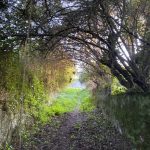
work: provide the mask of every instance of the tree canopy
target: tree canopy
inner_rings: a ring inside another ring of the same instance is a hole
[[[149,43],[150,35],[150,4],[149,0],[71,0],[25,0],[27,1],[19,0],[3,0],[0,7],[1,11],[0,38],[1,40],[0,45],[0,49],[4,51],[13,49],[18,49],[20,45],[24,44],[26,40],[31,43],[33,50],[50,51],[60,48],[64,51],[66,51],[71,58],[82,62],[94,68],[101,76],[101,66],[104,65],[108,67],[113,75],[118,78],[121,84],[128,89],[135,88],[143,92],[150,92],[150,41]]]

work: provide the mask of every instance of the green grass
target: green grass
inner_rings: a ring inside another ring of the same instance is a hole
[[[39,122],[43,123],[47,123],[50,119],[52,117],[56,115],[61,115],[65,113],[68,113],[73,111],[77,108],[80,110],[78,111],[84,112],[91,111],[95,108],[93,103],[92,102],[91,96],[90,92],[85,89],[84,90],[79,88],[67,88],[65,89],[59,93],[58,92],[58,96],[54,99],[52,101],[54,102],[49,106],[48,106],[45,104],[43,104],[41,103],[39,112],[38,110],[36,115],[34,112],[34,115],[38,118]]]
[[[73,111],[76,106],[78,105],[78,101],[79,97],[80,89],[75,89],[70,88],[66,89],[60,93],[58,97],[56,98],[54,102],[50,108],[50,110],[51,110],[57,115],[64,113]]]
[[[78,107],[80,111],[90,111],[94,109],[94,106],[91,99],[91,94],[85,88],[84,90],[79,88],[67,88],[58,94],[58,95],[53,101],[52,105],[48,106],[44,105],[42,109],[42,113],[39,114],[41,115],[40,117],[42,122],[47,122],[49,118],[49,117],[57,115],[59,115],[70,112],[74,111],[74,109]]]
[[[88,91],[84,89],[85,90],[78,88],[68,88],[66,89],[59,94],[59,96],[58,96],[53,104],[50,109],[51,110],[56,114],[60,114],[68,112],[72,112],[76,107],[79,107],[81,111],[88,111],[93,109],[94,107],[91,100],[91,96],[89,92]]]
[[[92,103],[92,98],[90,92],[86,90],[82,90],[81,92],[81,96],[80,100],[81,98],[80,105],[80,111],[82,111],[85,112],[83,111],[87,112],[91,111],[95,109],[95,106],[93,102]]]

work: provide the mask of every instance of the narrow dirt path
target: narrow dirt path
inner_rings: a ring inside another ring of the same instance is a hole
[[[126,138],[117,131],[108,120],[105,119],[103,114],[102,113],[95,110],[95,111],[87,113],[83,112],[82,113],[77,110],[79,109],[75,109],[74,112],[68,113],[62,116],[58,116],[54,117],[51,123],[46,125],[39,130],[39,132],[31,136],[30,140],[25,144],[23,149],[26,150],[130,150],[132,149],[132,145],[127,138]]]
[[[53,139],[51,143],[53,144],[49,147],[49,150],[51,149],[52,150],[67,150],[70,145],[70,141],[71,143],[70,138],[71,140],[70,136],[70,132],[73,127],[77,124],[79,124],[86,120],[87,119],[86,115],[80,115],[77,109],[75,111],[69,114],[68,115],[67,119],[66,119],[57,132],[57,134],[55,138]]]
[[[87,119],[87,114],[85,113],[80,113],[80,108],[81,102],[80,97],[80,93],[78,93],[77,104],[73,112],[68,113],[63,116],[54,117],[51,123],[49,124],[48,124],[42,128],[41,129],[38,134],[33,135],[33,136],[28,146],[26,147],[25,145],[24,149],[28,149],[35,150],[33,149],[42,150],[67,150],[69,149],[71,140],[70,142],[71,137],[70,136],[70,132],[75,125],[80,124],[84,121],[88,120]],[[31,142],[32,141],[34,142]]]
[[[132,150],[132,145],[129,140],[118,132],[113,126],[110,122],[101,111],[95,110],[91,112],[81,112],[80,110],[80,106],[83,105],[81,97],[83,98],[81,95],[81,91],[75,95],[77,99],[77,103],[75,107],[74,111],[56,116],[52,118],[50,122],[45,125],[40,127],[40,128],[35,134],[31,134],[30,138],[28,140],[24,141],[23,146],[21,150]],[[16,145],[15,150],[19,150]]]
[[[80,111],[81,101],[81,93],[77,93],[77,100],[78,102],[75,108],[72,112],[59,115],[52,118],[50,122],[45,125],[40,127],[38,131],[34,134],[31,134],[30,138],[25,141],[24,140],[23,146],[21,150],[132,150],[132,145],[128,139],[119,133],[101,111],[95,110],[91,112],[82,112]],[[20,150],[16,145],[15,150]]]

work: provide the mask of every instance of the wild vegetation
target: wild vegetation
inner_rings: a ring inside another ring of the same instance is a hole
[[[12,120],[17,120],[20,139],[18,138],[21,144],[23,126],[30,126],[30,124],[47,123],[50,116],[61,115],[67,113],[71,113],[79,103],[78,98],[80,99],[80,111],[91,111],[94,107],[90,100],[93,100],[98,108],[103,111],[118,128],[118,129],[129,137],[137,148],[144,150],[149,149],[150,145],[149,141],[150,137],[150,132],[148,128],[150,125],[150,115],[149,111],[150,107],[150,58],[150,4],[149,0],[55,0],[2,0],[0,3],[0,67],[0,115],[2,119],[1,126],[7,124],[5,120],[10,120],[8,130],[4,139],[0,137],[3,141],[5,148],[9,147],[6,141],[10,141],[8,135],[12,134],[10,131],[13,126]],[[88,91],[79,89],[63,89],[70,83],[75,72],[75,64],[80,64],[84,69],[79,81],[86,83],[88,90],[91,90],[92,98],[89,95]],[[29,124],[27,120],[32,120],[33,122]]]
[[[32,43],[34,49],[45,50],[53,50],[54,48],[62,46],[64,50],[69,51],[70,55],[77,60],[80,60],[90,65],[101,73],[99,66],[102,64],[110,68],[111,72],[119,81],[122,85],[129,89],[137,89],[142,92],[148,92],[149,90],[149,37],[149,9],[150,5],[148,0],[135,0],[131,1],[123,0],[97,0],[91,1],[85,0],[81,1],[77,0],[49,1],[33,1],[29,0],[25,2],[20,0],[16,3],[15,1],[2,2],[1,10],[2,16],[1,15],[2,22],[1,29],[1,50],[15,49],[21,44],[25,43],[26,39],[30,39],[28,42]]]
[[[32,56],[27,56],[23,59],[23,53],[20,58],[21,51],[2,51],[0,57],[0,72],[1,76],[0,85],[0,105],[2,110],[1,117],[1,135],[7,138],[5,139],[3,138],[5,142],[9,141],[6,135],[10,134],[9,128],[4,135],[2,129],[6,126],[5,122],[3,125],[3,117],[9,117],[9,121],[10,131],[12,127],[13,129],[14,119],[18,122],[16,123],[19,128],[19,133],[24,131],[23,130],[32,126],[32,123],[36,124],[39,123],[44,123],[50,119],[48,118],[52,115],[48,109],[53,101],[52,96],[52,92],[57,92],[70,82],[70,79],[74,73],[74,65],[72,61],[63,59],[64,60],[58,60],[58,62],[55,58],[55,63],[51,63],[48,59],[52,59],[48,53],[46,57],[40,56],[40,53],[36,53],[31,55]]]
[[[96,91],[96,93],[94,96],[95,102],[97,106],[100,111],[102,109],[107,116],[115,126],[120,132],[125,134],[133,142],[137,149],[141,149],[145,150],[149,149],[150,144],[149,142],[150,136],[149,132],[150,134],[149,128],[150,122],[149,117],[150,119],[149,108],[149,102],[150,98],[149,94],[129,93],[118,93],[118,87],[117,90],[117,94],[106,97],[103,96],[103,92],[102,94],[101,91]]]
[[[85,70],[83,75],[82,75],[80,80],[83,82],[89,81],[89,80],[93,81],[94,85],[95,85],[93,89],[92,90],[92,96],[95,106],[97,106],[98,110],[103,110],[103,112],[107,117],[121,133],[126,135],[134,144],[137,149],[140,149],[145,150],[149,149],[150,143],[149,144],[150,134],[149,128],[150,124],[150,116],[149,112],[150,108],[150,94],[148,93],[142,93],[134,91],[127,91],[127,89],[121,85],[117,79],[113,77],[111,77],[111,85],[108,81],[106,77],[100,78],[100,79],[91,72]]]

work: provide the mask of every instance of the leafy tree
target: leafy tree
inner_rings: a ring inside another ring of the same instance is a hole
[[[122,85],[129,89],[134,88],[138,89],[139,91],[148,92],[150,89],[150,74],[149,49],[150,45],[149,40],[150,37],[149,30],[150,25],[149,20],[149,14],[150,2],[146,0],[135,0],[131,1],[125,0],[70,0],[52,1],[31,0],[23,1],[21,0],[17,1],[8,1],[3,9],[1,10],[2,14],[1,37],[1,46],[3,50],[16,48],[20,44],[24,43],[24,42],[28,36],[30,38],[30,42],[34,44],[35,50],[53,50],[61,46],[65,49],[72,58],[82,61],[98,70],[101,64],[105,65],[110,68],[112,74],[117,77]]]
[[[147,30],[149,26],[147,18],[149,16],[148,9],[150,5],[148,1],[134,1],[132,2],[124,0],[119,1],[117,0],[97,1],[99,0],[92,1],[88,1],[75,1],[77,6],[75,11],[73,11],[66,17],[65,22],[66,24],[71,26],[76,29],[76,33],[68,36],[71,40],[70,45],[76,43],[76,47],[74,46],[76,53],[80,56],[76,56],[81,60],[86,61],[88,63],[93,64],[93,60],[97,64],[103,64],[109,67],[113,75],[116,76],[122,85],[129,89],[132,88],[137,88],[141,91],[148,92],[150,87],[149,78],[149,64],[148,57],[150,44],[148,41],[149,36]],[[74,20],[72,16],[77,16]]]

